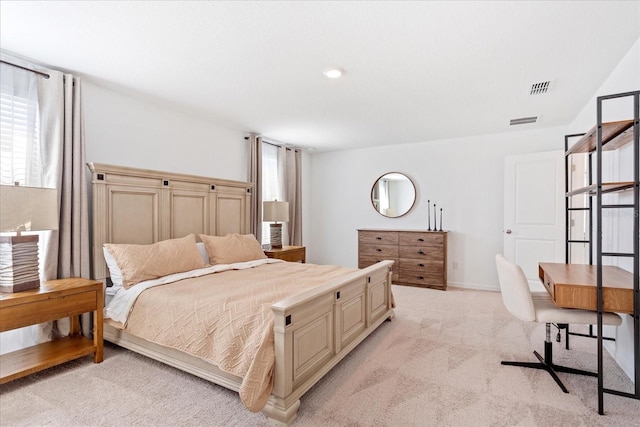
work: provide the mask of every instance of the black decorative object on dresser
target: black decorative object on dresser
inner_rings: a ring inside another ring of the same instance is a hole
[[[383,260],[393,260],[392,278],[393,284],[441,289],[446,291],[447,283],[447,231],[403,230],[358,229],[358,267],[363,268]]]

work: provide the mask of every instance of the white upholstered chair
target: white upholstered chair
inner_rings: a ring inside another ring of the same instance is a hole
[[[550,327],[552,323],[559,324],[579,324],[592,325],[597,323],[597,313],[593,311],[557,307],[548,293],[531,292],[525,275],[521,268],[516,264],[508,260],[500,254],[496,254],[496,263],[503,302],[508,311],[514,316],[522,321],[546,323],[546,334],[544,354],[544,359],[537,351],[533,352],[540,362],[524,362],[502,361],[501,364],[546,370],[566,394],[568,391],[556,373],[561,372],[592,376],[597,376],[597,373],[560,366],[553,363],[552,352],[552,347]],[[621,324],[621,317],[614,313],[604,313],[602,319],[603,325],[613,325],[617,326]]]

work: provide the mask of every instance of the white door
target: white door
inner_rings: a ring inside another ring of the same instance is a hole
[[[564,262],[565,233],[564,190],[564,153],[560,151],[553,151],[505,157],[504,202],[504,256],[521,266],[533,290],[544,291],[538,276],[538,262]]]

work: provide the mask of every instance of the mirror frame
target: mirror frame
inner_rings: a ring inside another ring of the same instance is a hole
[[[376,179],[373,184],[370,193],[370,198],[371,204],[375,211],[386,218],[399,218],[408,214],[412,210],[415,205],[417,198],[417,192],[415,184],[411,178],[404,173],[400,172],[391,171],[383,174]],[[410,207],[406,211],[401,214],[393,216],[386,215],[379,211],[374,202],[374,196],[373,198],[374,191],[379,181],[384,177],[391,174],[396,174],[404,176],[408,180],[411,185],[413,189],[413,200]]]

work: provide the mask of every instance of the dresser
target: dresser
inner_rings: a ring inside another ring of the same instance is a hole
[[[358,229],[358,267],[363,268],[385,259],[394,261],[392,272],[392,280],[394,284],[441,289],[446,291],[447,283],[446,271],[447,261],[447,232],[416,230],[400,230]]]

